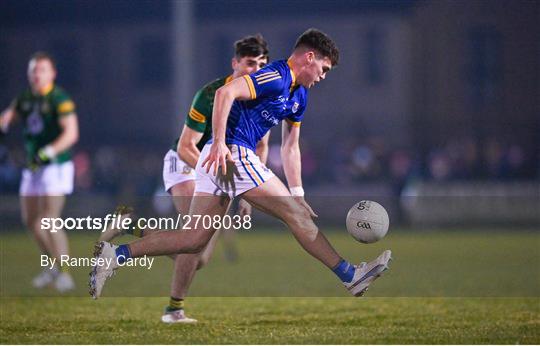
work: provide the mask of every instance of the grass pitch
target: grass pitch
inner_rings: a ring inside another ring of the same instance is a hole
[[[395,259],[389,272],[375,283],[364,299],[350,298],[331,272],[305,254],[286,231],[238,235],[239,262],[226,262],[220,245],[210,264],[196,276],[186,308],[189,315],[200,320],[198,325],[161,325],[159,318],[166,303],[172,264],[168,258],[157,259],[152,270],[123,268],[106,286],[103,298],[93,302],[86,294],[87,267],[71,269],[79,288],[67,297],[58,295],[53,289],[37,290],[30,287],[29,281],[39,270],[39,255],[31,239],[24,233],[4,233],[0,238],[0,303],[0,342],[4,344],[29,343],[181,343],[226,344],[231,343],[346,344],[385,343],[443,343],[540,344],[540,238],[535,232],[441,232],[419,233],[393,232],[381,242],[366,246],[355,242],[342,232],[327,232],[328,237],[346,258],[356,261],[372,258],[385,248],[392,248]],[[70,234],[73,256],[89,256],[95,234]]]
[[[189,300],[189,313],[201,320],[197,325],[164,325],[158,321],[165,298],[136,298],[107,298],[94,302],[87,298],[26,298],[2,299],[2,330],[0,341],[5,344],[22,343],[52,343],[71,344],[75,343],[170,344],[302,344],[375,344],[379,343],[402,344],[414,343],[515,344],[540,343],[538,298],[369,298],[358,300],[351,298],[293,298],[277,297],[273,298],[237,297],[213,298],[198,297]]]

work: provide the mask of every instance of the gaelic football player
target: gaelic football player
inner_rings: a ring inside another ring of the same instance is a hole
[[[189,213],[190,202],[194,192],[196,175],[194,168],[199,160],[200,152],[211,137],[212,114],[214,98],[216,90],[238,77],[256,72],[268,62],[268,50],[267,43],[261,35],[243,37],[234,44],[235,54],[231,61],[232,67],[232,74],[215,80],[202,87],[195,95],[180,136],[174,143],[164,157],[163,176],[165,188],[173,197],[173,201],[178,213],[185,215]],[[161,319],[166,323],[193,323],[197,321],[186,316],[184,309],[184,300],[196,270],[201,268],[208,262],[215,245],[219,232],[216,232],[203,251],[199,254],[184,254],[175,256],[175,266],[171,286],[171,295],[169,303]],[[257,143],[257,153],[265,163],[268,151],[268,135]],[[109,241],[122,233],[121,229],[110,228],[100,236],[100,241]],[[240,215],[250,214],[251,206],[241,199],[238,211]],[[152,232],[129,228],[129,232],[136,236],[149,236]]]
[[[77,141],[79,136],[78,123],[74,103],[65,91],[54,83],[56,76],[56,69],[54,61],[47,53],[37,52],[31,58],[28,64],[28,78],[30,87],[16,98],[0,117],[0,126],[3,133],[7,132],[11,123],[17,119],[22,120],[27,158],[27,166],[23,171],[20,190],[22,217],[25,224],[31,231],[42,253],[56,259],[58,264],[61,255],[68,255],[68,240],[64,229],[52,234],[47,230],[41,230],[41,217],[60,218],[65,202],[65,196],[72,193],[74,180],[74,168],[69,150]],[[40,288],[53,284],[58,291],[63,292],[74,289],[74,282],[66,267],[46,268],[32,280],[33,286]]]
[[[333,41],[324,32],[310,28],[299,37],[288,60],[280,60],[269,64],[257,72],[232,81],[216,91],[212,117],[213,137],[203,148],[196,169],[196,187],[190,210],[190,215],[224,216],[228,206],[224,201],[239,195],[257,208],[276,217],[285,223],[303,248],[335,273],[349,292],[357,297],[363,295],[371,283],[387,269],[392,254],[388,249],[371,262],[352,265],[338,254],[312,220],[316,215],[305,200],[302,185],[299,143],[300,127],[307,105],[308,89],[325,78],[327,73],[338,64],[339,52]],[[98,259],[112,260],[117,264],[109,267],[96,265],[91,273],[90,292],[95,298],[99,297],[106,279],[112,275],[115,269],[127,259],[147,255],[153,256],[180,253],[200,253],[211,238],[214,230],[199,227],[194,230],[179,232],[160,232],[136,241],[118,246],[105,242],[98,243],[95,254]],[[269,170],[263,165],[254,151],[256,144],[271,128],[283,121],[281,156],[289,189]]]

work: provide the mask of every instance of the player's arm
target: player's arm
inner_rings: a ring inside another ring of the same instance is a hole
[[[212,119],[213,137],[213,142],[211,146],[209,154],[202,163],[203,168],[206,164],[206,171],[209,172],[213,165],[214,168],[214,175],[216,175],[220,166],[224,175],[226,175],[226,161],[234,161],[230,152],[225,143],[226,126],[228,117],[234,100],[247,100],[252,98],[248,82],[243,78],[238,78],[219,88],[215,94]]]
[[[17,117],[17,113],[15,108],[15,104],[13,103],[0,114],[0,131],[2,134],[6,134],[8,132],[10,125],[14,122]]]
[[[300,128],[299,124],[288,121],[284,121],[282,124],[282,136],[281,155],[284,171],[291,194],[299,199],[300,203],[305,206],[313,217],[318,217],[307,203],[304,198],[304,191],[302,186],[301,171],[301,155],[299,145]]]
[[[298,188],[302,188],[301,171],[301,155],[299,145],[300,126],[294,126],[288,121],[283,121],[282,126],[282,133],[281,156],[285,175],[290,189]]]
[[[43,161],[52,160],[59,154],[71,148],[79,139],[79,130],[77,114],[74,111],[65,115],[62,115],[59,119],[59,124],[61,129],[61,133],[55,140],[38,151],[38,158]]]
[[[77,142],[79,138],[79,132],[78,119],[76,113],[71,113],[60,117],[59,122],[62,131],[58,138],[50,144],[57,154],[67,150],[73,146]]]
[[[195,130],[191,128],[186,125],[184,125],[179,141],[178,140],[177,152],[180,158],[193,168],[195,168],[200,155],[200,152],[196,145],[202,139],[203,133]]]

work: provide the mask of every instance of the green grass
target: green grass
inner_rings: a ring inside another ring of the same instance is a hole
[[[343,344],[374,344],[379,343],[402,344],[416,343],[513,344],[540,343],[539,329],[540,325],[538,298],[369,298],[363,299],[343,298],[271,298],[239,297],[211,298],[192,298],[189,305],[191,314],[201,320],[198,325],[163,325],[158,321],[164,298],[106,298],[94,302],[87,298],[26,298],[2,299],[2,319],[0,343],[50,343],[71,344],[75,343],[182,344],[202,343],[207,344]]]
[[[31,239],[25,233],[4,233],[0,238],[0,342],[4,344],[21,343],[241,343],[337,344],[376,343],[504,343],[540,343],[540,237],[535,232],[440,232],[418,233],[394,232],[382,241],[371,245],[360,245],[341,232],[327,232],[329,239],[345,257],[356,262],[374,257],[385,248],[392,248],[395,258],[390,271],[375,283],[364,299],[350,298],[331,272],[305,254],[287,232],[239,234],[238,245],[240,260],[236,263],[226,262],[220,245],[210,264],[195,277],[186,311],[201,322],[194,326],[165,326],[158,320],[167,299],[172,263],[167,257],[156,260],[152,269],[123,269],[105,285],[104,298],[94,301],[87,296],[85,285],[89,268],[72,268],[78,289],[68,297],[62,297],[51,289],[35,290],[28,283],[39,270],[39,255]],[[70,234],[73,256],[89,256],[94,234]]]

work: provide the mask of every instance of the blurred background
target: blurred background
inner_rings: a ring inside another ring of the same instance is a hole
[[[358,199],[373,199],[381,202],[390,212],[392,224],[411,227],[472,224],[478,225],[509,224],[538,228],[540,224],[540,2],[536,1],[229,1],[126,1],[122,0],[54,1],[4,0],[0,2],[0,78],[2,85],[0,104],[3,110],[27,86],[26,73],[28,59],[37,49],[49,52],[58,60],[58,84],[67,89],[76,102],[82,136],[73,153],[76,170],[76,190],[65,213],[88,215],[88,209],[108,211],[118,202],[131,202],[162,194],[162,158],[180,132],[195,91],[210,80],[229,74],[234,41],[248,34],[262,33],[270,45],[270,59],[287,58],[297,37],[310,26],[326,31],[337,43],[341,52],[340,66],[310,92],[310,101],[302,127],[302,167],[305,188],[322,220],[342,223],[347,210]],[[20,124],[0,146],[0,214],[6,224],[20,224],[17,194],[24,157]],[[283,177],[279,154],[280,128],[272,133],[268,166]]]

